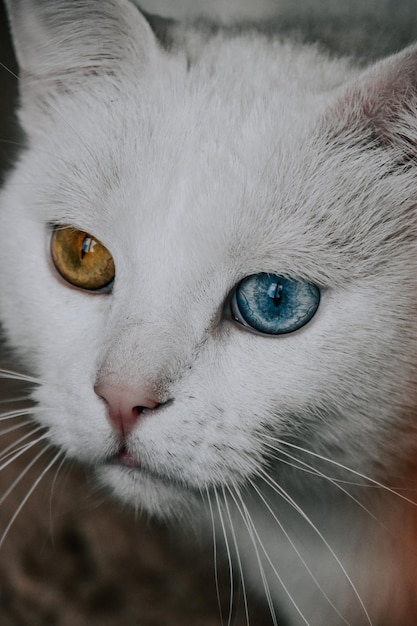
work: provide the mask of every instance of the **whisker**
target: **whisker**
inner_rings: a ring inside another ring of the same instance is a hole
[[[240,506],[231,489],[230,494],[248,532],[256,557],[268,606],[273,624],[273,626],[278,626],[276,615],[271,593],[263,565],[259,552],[258,547],[253,530],[254,525],[249,512],[237,487],[233,484],[233,488],[241,504]],[[241,505],[243,507],[243,512],[242,510]]]
[[[0,430],[0,437],[15,431],[24,427],[27,427],[28,423],[26,422],[19,422],[19,423]]]
[[[0,139],[0,143],[3,143],[17,146],[23,148],[27,147],[27,144],[23,143],[25,142],[20,142],[12,140],[6,139]]]
[[[353,483],[346,481],[340,481],[320,471],[298,458],[293,456],[289,453],[280,449],[274,448],[278,452],[287,456],[310,469],[312,470],[305,469],[294,464],[287,462],[287,464],[302,471],[307,471],[311,474],[319,478],[325,479],[337,489],[346,495],[350,500],[354,502],[370,517],[382,528],[392,535],[395,534],[385,525],[357,498],[341,485],[347,484],[351,486],[368,487],[362,483]],[[286,461],[277,456],[276,458],[281,462],[286,463]],[[378,488],[371,484],[370,488]]]
[[[20,81],[20,80],[19,76],[8,67],[0,61],[0,67],[1,67],[6,71],[14,78],[18,81]]]
[[[18,449],[13,450],[10,454],[10,458],[6,461],[0,466],[0,471],[2,471],[9,465],[15,461],[26,452],[37,444],[45,438],[41,437],[37,439],[26,444]],[[20,480],[25,475],[26,471],[25,471],[16,479],[15,483],[12,483],[6,491],[5,491],[0,499],[0,504],[2,504]]]
[[[3,404],[7,404],[17,402],[26,402],[30,400],[30,398],[29,394],[25,395],[22,395],[18,397],[0,399],[0,405]]]
[[[232,618],[233,608],[234,583],[233,578],[233,566],[231,553],[226,529],[221,509],[221,505],[219,501],[219,496],[217,491],[215,488],[214,492],[216,500],[218,512],[225,544],[227,554],[229,570],[230,589],[229,602],[229,611],[227,623],[227,626],[230,626]]]
[[[370,482],[357,482],[341,479],[335,476],[329,476],[316,468],[285,450],[268,442],[264,442],[265,445],[272,450],[280,455],[283,455],[291,459],[293,462],[284,459],[276,455],[272,456],[282,463],[309,474],[318,477],[322,477],[334,481],[335,483],[364,488],[369,488],[378,489],[380,485],[367,484]]]
[[[301,610],[298,606],[295,600],[292,596],[289,590],[285,584],[282,578],[278,572],[269,555],[256,529],[252,519],[246,506],[242,500],[241,501],[243,506],[249,523],[260,547],[265,556],[277,579],[299,615],[303,621],[307,626],[310,626],[310,624],[303,614]]]
[[[280,439],[264,435],[266,438],[271,439],[280,445],[290,447],[307,454],[320,460],[335,466],[363,479],[364,480],[369,482],[373,485],[380,488],[385,491],[390,493],[414,506],[417,506],[417,502],[413,501],[392,488],[362,473],[339,462],[304,448],[295,444],[290,443]],[[282,452],[281,447],[278,451]]]
[[[20,473],[18,477],[14,480],[6,491],[5,491],[0,499],[0,506],[12,492],[15,489],[22,479],[41,457],[51,446],[47,445],[32,459]],[[22,451],[16,456],[21,456],[26,450]],[[39,444],[40,439],[35,442]],[[29,443],[27,448],[31,447]],[[34,441],[31,445],[35,445]],[[14,457],[13,461],[16,460]],[[0,469],[3,469],[3,465],[2,467]],[[0,544],[1,547],[1,541]]]
[[[19,142],[14,140],[4,139],[0,139],[0,143],[11,145],[24,149],[27,148],[27,144],[23,142]],[[60,161],[65,164],[67,164],[67,162],[64,158],[60,157],[55,154],[50,152],[50,151],[37,147],[37,151],[38,151],[47,155],[51,157],[56,158]]]
[[[24,441],[28,439],[38,432],[44,430],[42,426],[37,426],[39,427],[34,428],[24,435],[15,441],[14,441],[8,446],[1,451],[0,457],[0,461],[4,460],[4,459],[13,454],[16,449],[16,447]],[[0,472],[2,468],[0,465]],[[36,439],[35,443],[38,441]]]
[[[324,597],[342,620],[347,626],[350,626],[350,622],[347,621],[339,611],[324,590],[306,562],[296,545],[289,535],[282,523],[277,516],[266,499],[264,495],[251,479],[248,479],[252,487],[256,492],[279,527],[295,552],[306,570],[317,587]]]
[[[273,458],[277,460],[281,463],[294,468],[302,472],[309,474],[313,476],[319,476],[318,472],[315,468],[311,467],[308,470],[308,467],[302,467],[301,465],[297,465],[295,462],[291,462],[287,460],[282,458],[278,454],[274,455],[269,455]],[[282,452],[280,449],[269,446],[278,453]],[[300,461],[296,457],[292,457],[289,455],[294,461]]]
[[[3,414],[0,414],[0,421],[12,419],[29,415],[32,415],[33,411],[33,407],[29,408],[21,409],[19,409],[12,411],[7,412]],[[28,424],[28,421],[25,421],[24,424]]]
[[[242,584],[242,590],[243,596],[246,621],[247,626],[250,626],[248,603],[245,583],[242,564],[237,540],[232,518],[226,496],[224,486],[222,486],[223,497],[231,531],[237,559],[240,579]],[[228,486],[227,488],[230,494],[230,489]]]
[[[88,153],[97,166],[101,171],[102,165],[100,159],[97,154],[92,148],[85,140],[82,135],[62,114],[59,110],[53,103],[49,101],[48,105],[53,112],[61,119],[74,134],[74,135],[81,143],[86,149]],[[18,75],[0,61],[0,66],[10,74],[16,79],[18,83],[22,83],[20,76]]]
[[[220,589],[218,571],[217,539],[216,534],[216,525],[214,519],[214,515],[212,506],[211,499],[208,487],[206,487],[206,492],[207,498],[210,514],[212,529],[213,543],[213,557],[214,563],[215,583],[217,600],[219,611],[220,618],[221,622],[221,626],[224,626],[222,610],[220,593]]]
[[[32,383],[37,385],[40,384],[40,380],[31,376],[21,373],[10,370],[0,369],[0,378],[11,380],[15,380],[19,381]]]
[[[13,449],[6,457],[2,457],[2,461],[3,460],[8,457],[9,457],[7,461],[3,463],[0,467],[0,471],[3,471],[6,467],[15,462],[18,458],[24,454],[33,447],[37,445],[41,440],[37,439],[27,443],[19,447]]]
[[[63,451],[59,451],[55,456],[51,462],[44,468],[40,475],[35,481],[23,499],[13,515],[10,520],[2,534],[0,541],[0,549],[8,533],[14,522],[28,500],[38,485],[50,469],[55,463],[61,455]],[[42,452],[35,457],[34,461],[36,461],[40,458],[41,454],[48,450],[49,446],[40,451]],[[33,465],[33,461],[28,467],[26,471]]]
[[[62,460],[56,470],[54,476],[51,486],[49,497],[49,521],[51,532],[51,536],[53,536],[53,531],[52,508],[52,504],[53,496],[56,485],[58,478],[59,473],[63,466],[66,461],[65,453],[62,450],[63,456]]]
[[[332,547],[318,528],[292,497],[274,480],[270,477],[264,469],[260,468],[257,475],[268,485],[274,489],[277,494],[282,496],[286,502],[292,506],[314,531],[326,547],[340,568],[346,579],[351,589],[358,601],[370,626],[372,626],[372,622],[362,599],[345,567]]]
[[[291,462],[277,455],[273,455],[273,457],[283,464],[294,468],[301,472],[309,474],[313,476],[325,478],[335,483],[343,485],[359,487],[369,489],[378,489],[377,485],[370,485],[363,482],[359,482],[344,480],[334,476],[329,476],[297,458],[297,457],[291,455],[287,452],[267,444],[272,449],[279,453],[284,454],[295,461]],[[302,463],[305,467],[300,465]]]

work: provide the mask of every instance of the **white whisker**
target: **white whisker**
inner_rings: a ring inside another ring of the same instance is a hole
[[[300,471],[317,477],[319,475],[318,471],[314,468],[310,466],[310,468],[298,465],[294,462],[289,461],[284,459],[277,455],[271,455],[271,457],[277,460],[281,463],[294,468]],[[300,460],[295,457],[292,457],[288,454],[289,458],[293,458],[293,460],[297,462]],[[280,449],[269,446],[277,452],[281,453]]]
[[[243,499],[238,489],[234,486],[233,486],[235,493],[241,504],[241,507],[231,489],[230,494],[241,517],[248,532],[252,545],[254,549],[259,570],[261,577],[266,599],[270,613],[273,622],[273,626],[278,626],[276,615],[271,593],[261,558],[259,552],[258,547],[253,530],[254,525],[249,512],[243,501]]]
[[[52,509],[52,505],[53,495],[56,485],[58,478],[59,472],[61,471],[62,467],[66,461],[65,454],[62,450],[63,458],[55,472],[55,473],[51,486],[49,497],[49,520],[51,531],[51,537],[53,534]]]
[[[8,427],[0,430],[0,437],[6,435],[10,433],[28,426],[28,422],[23,421]]]
[[[278,518],[263,494],[253,481],[249,479],[249,481],[252,487],[256,492],[279,527],[301,562],[304,567],[319,590],[330,605],[347,626],[350,624],[342,615],[326,593],[313,573],[294,542],[289,535],[282,523]]]
[[[20,81],[20,80],[19,76],[8,67],[0,61],[0,67],[1,67],[6,71],[14,78],[18,81]]]
[[[30,400],[30,399],[29,395],[22,395],[18,397],[0,399],[0,405],[3,404],[7,404],[17,402],[26,402]]]
[[[224,486],[222,488],[223,495],[227,516],[228,516],[229,524],[231,530],[232,538],[235,549],[239,572],[240,580],[241,580],[244,605],[246,621],[247,626],[249,626],[249,616],[247,596],[245,583],[243,569],[239,550],[238,543],[235,531],[232,518],[226,496]],[[228,487],[229,494],[231,491],[229,487]]]
[[[0,139],[0,143],[8,144],[17,146],[23,148],[28,147],[26,146],[28,145],[23,142],[19,142],[14,140],[6,139]]]
[[[280,461],[280,462],[296,469],[317,477],[323,477],[332,481],[335,483],[370,489],[377,489],[381,486],[373,484],[369,484],[370,478],[364,477],[365,482],[359,482],[346,480],[335,476],[329,476],[296,456],[293,455],[286,450],[269,442],[263,442],[267,447],[277,453],[277,454],[272,457]],[[293,462],[284,459],[279,455],[283,455],[292,460]]]
[[[42,426],[37,426],[39,427],[34,428],[24,435],[15,441],[14,441],[8,446],[1,451],[0,456],[0,462],[6,458],[15,452],[17,446],[34,435],[36,433],[44,430]],[[3,468],[3,466],[0,466],[0,472]],[[37,439],[35,443],[39,440]]]
[[[82,145],[86,148],[93,161],[101,168],[101,163],[98,157],[96,152],[86,143],[82,136],[62,114],[57,107],[54,106],[52,102],[49,101],[48,105],[60,118],[68,127],[80,141]],[[20,83],[21,81],[21,77],[8,68],[4,63],[0,62],[0,66],[10,74]]]
[[[339,462],[304,448],[295,444],[292,444],[283,440],[265,435],[269,439],[271,439],[282,446],[287,446],[307,454],[313,457],[344,470],[369,482],[373,485],[380,488],[385,491],[392,494],[414,506],[417,506],[417,502],[413,501],[392,488],[362,473]],[[283,448],[278,448],[281,453]]]
[[[242,500],[241,501],[242,505],[246,514],[248,522],[256,538],[258,543],[278,581],[299,615],[303,621],[307,625],[305,626],[310,626],[310,624],[300,609],[297,604],[276,568],[271,559],[261,539],[251,518],[248,510],[246,506]]]
[[[372,622],[364,603],[361,597],[345,567],[332,547],[318,528],[292,497],[274,480],[270,477],[264,469],[260,468],[258,475],[264,482],[275,490],[277,494],[282,496],[286,502],[292,506],[314,531],[326,547],[340,568],[359,603],[363,611],[368,623],[372,626]]]
[[[15,462],[15,461],[29,450],[38,444],[42,439],[37,439],[27,443],[17,448],[14,448],[7,456],[9,457],[7,461],[3,463],[0,467],[0,471],[2,471],[8,466]],[[2,457],[3,461],[5,457]]]
[[[30,408],[18,409],[1,414],[0,415],[0,421],[12,419],[29,415],[32,415],[33,411],[33,407]],[[28,423],[27,421],[23,423]]]
[[[215,492],[214,490],[215,496],[223,535],[227,554],[229,570],[230,589],[229,602],[229,611],[227,623],[227,626],[230,626],[232,618],[233,608],[234,585],[233,574],[233,565],[229,542],[220,503],[218,494],[216,489]]]
[[[40,380],[31,376],[21,373],[10,370],[0,369],[0,378],[11,380],[15,380],[19,381],[32,383],[37,385],[40,384]]]
[[[321,478],[327,481],[344,494],[360,508],[382,528],[392,535],[394,533],[385,525],[357,498],[342,486],[346,484],[350,486],[368,487],[362,483],[353,483],[346,481],[341,481],[327,475],[287,452],[277,448],[273,448],[278,452],[287,456],[309,469],[304,468],[288,462],[278,457],[276,457],[280,462],[285,463],[301,471],[307,471],[311,474],[319,478]],[[373,489],[378,487],[371,485]]]
[[[15,448],[8,456],[11,457],[6,461],[0,465],[0,472],[13,463],[21,456],[26,452],[38,444],[39,442],[44,440],[44,437],[40,437],[24,445],[19,448]],[[5,491],[0,499],[0,504],[2,504],[7,497],[13,490],[16,485],[12,483],[7,491]],[[5,458],[3,455],[2,460]],[[20,478],[19,479],[17,482],[19,482]],[[22,479],[24,475],[23,473]]]
[[[11,527],[24,506],[38,485],[50,469],[55,463],[61,455],[63,451],[59,451],[55,456],[51,462],[43,469],[39,477],[35,481],[25,496],[22,500],[20,504],[11,518],[2,535],[0,541],[0,549],[3,544],[6,537]],[[49,448],[46,447],[35,457],[34,462],[38,460],[43,453]],[[25,472],[33,465],[33,461],[27,468]],[[0,503],[3,501],[1,499]]]
[[[0,143],[11,145],[24,149],[28,146],[25,143],[12,140],[4,139],[0,139]],[[55,159],[58,158],[58,160],[67,165],[67,161],[61,157],[57,157],[57,155],[47,150],[37,147],[38,151],[47,155]],[[32,183],[28,182],[27,184],[29,185]],[[20,182],[19,185],[22,185],[22,182]]]
[[[215,583],[217,600],[219,611],[220,618],[221,622],[221,626],[224,626],[222,611],[220,594],[220,590],[218,572],[217,540],[216,533],[216,525],[214,519],[214,515],[210,495],[208,488],[206,486],[206,492],[207,498],[210,514],[212,529],[213,543],[213,555],[214,563]]]

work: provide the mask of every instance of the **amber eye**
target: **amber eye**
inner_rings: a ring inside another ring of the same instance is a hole
[[[53,232],[51,243],[51,252],[53,261],[57,270],[67,282],[79,288],[87,290],[100,290],[111,285],[115,275],[115,268],[113,259],[110,253],[99,241],[89,234],[69,226],[56,226]]]

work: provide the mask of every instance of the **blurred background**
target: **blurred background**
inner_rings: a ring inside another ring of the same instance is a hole
[[[44,457],[24,473],[36,454],[33,450],[0,471],[0,626],[198,626],[219,626],[229,613],[230,589],[228,568],[225,562],[220,580],[220,598],[217,599],[212,546],[188,529],[170,528],[141,517],[109,501],[91,485],[89,475],[80,467],[62,467],[58,475],[53,470],[40,482],[4,537],[5,532],[19,507],[47,463]],[[417,0],[143,0],[141,6],[150,12],[182,19],[204,16],[230,24],[237,21],[262,23],[264,29],[286,34],[294,30],[301,41],[318,40],[333,52],[353,55],[365,60],[379,57],[400,49],[417,38]],[[15,113],[17,98],[17,69],[8,33],[6,14],[0,0],[0,185],[23,140],[17,128]],[[21,384],[0,380],[0,413],[26,406],[24,402],[6,402],[24,395],[26,391]],[[251,624],[265,626],[272,624],[267,607],[253,596],[250,600]],[[239,583],[235,580],[233,624],[239,626],[246,623]],[[25,433],[23,425],[14,432],[0,432],[0,450],[4,450]],[[2,342],[0,328],[0,367],[13,368],[13,358]],[[3,501],[2,496],[19,478],[17,485]]]

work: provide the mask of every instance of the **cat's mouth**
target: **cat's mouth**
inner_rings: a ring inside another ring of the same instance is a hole
[[[171,486],[174,484],[179,485],[178,481],[167,476],[161,473],[150,470],[149,468],[145,466],[133,455],[129,451],[126,445],[122,444],[118,452],[108,459],[106,464],[124,469],[133,470],[130,474],[136,473],[154,480],[160,483]]]
[[[112,458],[112,463],[118,465],[125,467],[136,469],[142,469],[139,460],[130,453],[125,445],[122,445],[119,450],[117,454]]]
[[[163,483],[168,486],[176,485],[176,487],[184,487],[183,483],[174,477],[170,476],[165,473],[156,471],[150,468],[131,453],[126,445],[122,443],[117,453],[110,457],[105,464],[122,469],[130,470],[129,475],[145,476],[159,483]],[[192,486],[187,487],[192,490]]]

